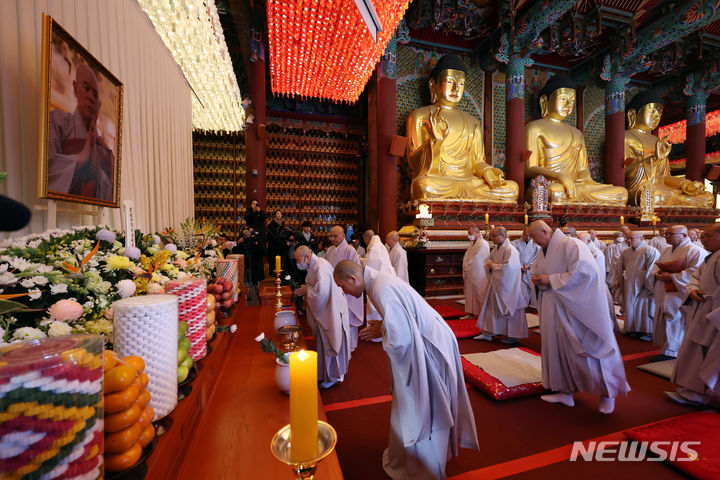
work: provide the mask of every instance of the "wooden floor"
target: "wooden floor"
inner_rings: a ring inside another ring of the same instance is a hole
[[[585,480],[600,478],[669,479],[687,478],[683,473],[662,462],[568,462],[569,447],[574,441],[596,439],[620,439],[622,430],[697,411],[671,402],[662,392],[675,388],[669,381],[637,370],[637,366],[647,362],[657,351],[657,347],[622,335],[617,337],[632,390],[627,397],[618,398],[615,413],[608,416],[597,413],[597,398],[581,394],[576,396],[576,406],[572,408],[547,403],[535,397],[496,402],[470,386],[469,395],[475,416],[480,444],[480,452],[465,450],[447,464],[447,476],[454,480],[499,478],[552,479],[575,477]],[[189,442],[189,446],[176,461],[180,467],[176,476],[147,478],[216,479],[291,479],[290,470],[271,456],[269,446],[272,434],[289,421],[289,398],[274,386],[274,358],[263,352],[253,338],[262,331],[271,335],[273,310],[268,307],[247,306],[239,308],[234,319],[239,328],[231,339],[216,378],[217,386],[204,404],[201,419]],[[382,468],[382,453],[387,444],[391,400],[387,359],[380,343],[362,342],[354,353],[344,382],[321,393],[322,409],[339,434],[335,455],[322,462],[318,477],[322,480],[342,478],[351,480],[388,479]],[[479,342],[470,339],[458,341],[461,353],[489,351],[507,347],[500,343]],[[540,352],[540,336],[532,332],[520,345]],[[308,337],[308,348],[314,348],[314,341]]]

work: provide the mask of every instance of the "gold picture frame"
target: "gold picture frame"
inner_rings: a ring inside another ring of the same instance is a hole
[[[120,207],[120,189],[122,146],[123,97],[123,84],[49,15],[43,14],[41,86],[38,192],[38,197],[116,208]]]

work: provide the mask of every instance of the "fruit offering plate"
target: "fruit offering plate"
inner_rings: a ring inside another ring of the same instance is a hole
[[[184,381],[178,384],[178,401],[182,400],[189,395],[192,391],[192,387],[190,384],[197,378],[198,372],[197,366],[193,365],[191,368],[187,377]]]
[[[106,472],[105,478],[108,480],[140,480],[144,479],[147,473],[147,460],[155,448],[158,441],[156,436],[147,446],[143,448],[142,455],[136,464],[126,470],[118,472]]]

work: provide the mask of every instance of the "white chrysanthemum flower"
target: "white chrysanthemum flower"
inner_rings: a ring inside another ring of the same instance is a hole
[[[233,333],[235,333],[237,330],[237,325],[233,324],[230,328],[230,332]],[[264,333],[263,334],[264,336]]]
[[[32,268],[32,263],[27,260],[23,258],[15,257],[11,257],[7,262],[12,268],[20,272],[23,272]]]
[[[20,282],[20,285],[25,288],[31,288],[35,286],[35,282],[31,279],[25,279]]]
[[[116,287],[121,298],[126,298],[131,297],[135,293],[136,289],[136,285],[133,281],[128,279],[124,279],[117,283]]]
[[[258,342],[261,342],[265,337],[264,332],[261,333],[261,334],[256,337],[255,338],[254,340]]]
[[[37,285],[43,286],[48,283],[48,279],[46,277],[42,276],[34,276],[30,279]]]
[[[9,272],[5,272],[0,274],[0,284],[5,284],[12,283],[16,281],[16,279],[15,275]]]
[[[35,272],[40,273],[49,273],[53,271],[54,270],[52,266],[48,265],[39,265],[35,267]]]
[[[53,295],[57,295],[61,293],[66,293],[68,290],[68,285],[64,283],[60,283],[58,284],[53,284],[50,286],[51,294]]]
[[[31,294],[29,296],[30,301],[31,300],[35,300],[39,299],[42,295],[42,292],[38,288],[31,290],[27,293]]]
[[[39,329],[32,327],[22,327],[14,331],[12,339],[17,341],[30,340],[45,338],[47,335]]]
[[[48,337],[55,337],[59,336],[68,335],[72,333],[72,327],[64,322],[55,321],[50,324],[48,331]]]

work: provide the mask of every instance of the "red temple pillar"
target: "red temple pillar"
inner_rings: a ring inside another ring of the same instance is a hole
[[[625,130],[625,89],[628,79],[623,77],[618,77],[611,80],[606,86],[605,109],[605,183],[620,186],[625,186],[624,169],[624,152],[625,146],[624,142]]]
[[[258,52],[250,58],[249,66],[249,93],[253,109],[253,123],[249,125],[246,134],[246,204],[249,205],[252,199],[257,199],[264,210],[266,206],[266,134],[265,130],[266,120],[266,68],[263,52]]]
[[[524,126],[525,122],[524,103],[524,73],[526,57],[512,57],[509,62],[506,80],[506,141],[505,172],[506,178],[516,182],[519,187],[518,202],[521,206],[524,201],[524,161],[523,157],[524,147]]]
[[[687,110],[686,154],[686,178],[695,181],[704,181],[706,146],[706,95],[703,94],[699,95],[694,95],[689,98]]]
[[[377,178],[378,182],[377,193],[378,233],[383,241],[389,232],[397,229],[398,180],[397,173],[398,156],[391,154],[391,148],[393,137],[396,133],[396,81],[394,75],[386,75],[388,68],[394,69],[395,65],[388,66],[389,61],[381,61],[376,70],[377,86],[376,90],[377,104],[383,107],[376,110],[377,142]]]

